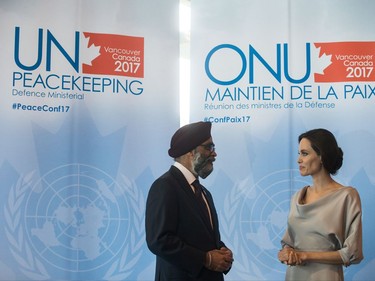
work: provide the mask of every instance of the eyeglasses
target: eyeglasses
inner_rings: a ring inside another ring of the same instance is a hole
[[[206,150],[211,152],[211,153],[215,151],[215,144],[211,143],[207,144],[201,145],[198,145],[205,148]]]

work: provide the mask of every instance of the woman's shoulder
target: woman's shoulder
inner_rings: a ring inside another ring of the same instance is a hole
[[[306,195],[306,193],[309,187],[309,185],[307,185],[294,192],[293,196],[292,197],[292,201],[298,202],[302,202],[304,200],[302,200]]]
[[[359,194],[358,190],[355,187],[351,186],[342,186],[339,190],[341,193],[347,196],[358,198],[360,197]]]
[[[298,196],[306,194],[307,191],[310,186],[311,185],[307,185],[303,187],[296,191],[295,190],[294,197],[298,197]]]

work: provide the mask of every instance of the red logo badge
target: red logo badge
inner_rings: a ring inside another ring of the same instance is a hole
[[[324,69],[323,73],[315,73],[314,78],[315,82],[335,82],[358,81],[375,81],[375,73],[374,69],[375,59],[375,42],[337,42],[333,43],[316,43],[314,44],[316,48],[320,49],[319,53],[319,57],[330,57],[330,65]]]
[[[89,64],[86,59],[82,66],[82,72],[86,74],[115,75],[142,78],[144,77],[144,37],[138,37],[119,35],[107,34],[103,34],[84,32],[84,37],[88,39],[88,42],[86,48],[86,55],[91,52],[91,58],[96,51],[95,57]]]

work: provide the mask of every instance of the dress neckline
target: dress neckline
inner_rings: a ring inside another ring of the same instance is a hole
[[[330,191],[329,191],[320,197],[313,201],[308,203],[305,202],[305,198],[308,190],[311,186],[309,185],[307,186],[305,186],[302,190],[299,198],[298,199],[298,204],[301,205],[310,205],[320,201],[345,188],[347,188],[344,186],[340,186],[342,187],[335,188]]]

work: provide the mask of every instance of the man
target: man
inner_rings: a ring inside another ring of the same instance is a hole
[[[177,130],[172,137],[168,153],[176,161],[167,172],[156,180],[152,185],[149,192],[146,205],[146,240],[150,251],[156,255],[156,267],[155,280],[160,281],[176,280],[181,281],[191,281],[195,280],[214,281],[224,280],[223,273],[227,273],[231,267],[233,260],[232,252],[224,244],[220,239],[218,219],[213,200],[210,191],[199,185],[195,188],[197,178],[206,178],[213,170],[213,163],[217,155],[211,135],[211,122],[198,122],[186,125]]]

